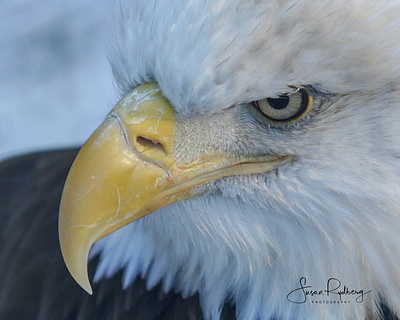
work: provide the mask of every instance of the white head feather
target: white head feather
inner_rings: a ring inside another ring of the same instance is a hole
[[[117,83],[123,93],[145,81],[156,81],[175,109],[181,128],[176,137],[178,158],[189,157],[204,151],[207,146],[242,154],[270,152],[295,155],[297,160],[268,174],[224,178],[198,188],[209,195],[166,207],[112,234],[95,245],[93,253],[102,252],[95,278],[99,280],[123,268],[125,287],[139,275],[146,277],[149,288],[161,281],[166,291],[174,289],[187,296],[199,291],[205,318],[218,320],[221,307],[226,300],[236,303],[237,319],[363,319],[378,312],[379,301],[383,301],[400,316],[400,179],[400,22],[400,5],[398,1],[373,2],[366,0],[307,1],[181,0],[122,0],[113,30],[110,59]],[[247,102],[288,92],[290,86],[308,86],[314,95],[314,104],[308,116],[297,124],[278,128],[260,124],[248,111]],[[289,292],[298,287],[301,276],[316,289],[325,289],[328,278],[336,277],[349,288],[371,290],[360,304],[355,301],[347,305],[325,304],[293,304],[286,299]],[[190,135],[191,145],[180,144],[180,137]]]

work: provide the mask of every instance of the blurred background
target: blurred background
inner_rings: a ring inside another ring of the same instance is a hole
[[[81,145],[101,122],[116,100],[112,77],[106,56],[106,49],[108,24],[114,10],[115,0],[78,0],[62,1],[40,0],[13,0],[0,3],[0,160],[15,155],[27,152],[46,149]]]

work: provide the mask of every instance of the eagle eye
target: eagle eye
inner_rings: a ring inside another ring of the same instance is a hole
[[[306,89],[298,88],[295,92],[281,95],[277,98],[267,98],[251,102],[255,108],[259,110],[263,115],[274,123],[281,124],[287,124],[298,120],[304,116],[309,110],[311,106],[312,102],[312,98],[310,94]]]

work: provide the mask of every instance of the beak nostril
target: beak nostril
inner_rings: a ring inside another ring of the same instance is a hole
[[[153,149],[161,151],[165,153],[165,150],[162,144],[156,141],[151,140],[141,136],[138,136],[136,139],[137,144],[144,147],[144,151],[151,149]]]

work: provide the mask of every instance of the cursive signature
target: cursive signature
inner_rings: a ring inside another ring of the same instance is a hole
[[[307,281],[305,277],[301,277],[299,281],[300,287],[297,288],[288,293],[287,300],[293,303],[302,304],[306,302],[308,297],[324,296],[328,297],[331,295],[338,295],[341,302],[343,296],[355,296],[355,301],[358,303],[362,303],[366,294],[371,292],[373,290],[365,291],[362,289],[357,290],[355,289],[351,289],[347,286],[342,284],[340,280],[336,278],[329,278],[326,285],[326,289],[315,289],[310,285],[306,285]]]

